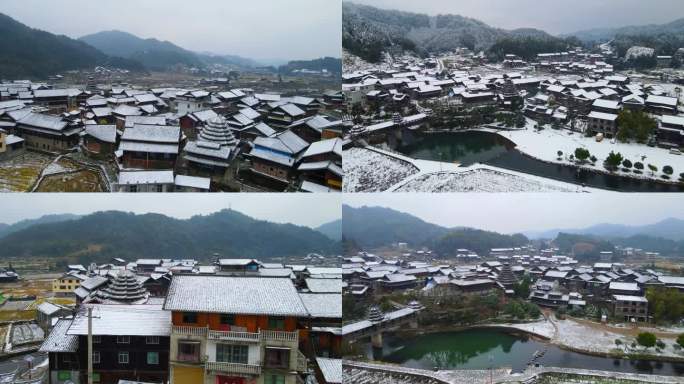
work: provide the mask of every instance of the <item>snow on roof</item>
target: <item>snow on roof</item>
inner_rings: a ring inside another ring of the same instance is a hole
[[[117,133],[115,125],[87,125],[85,128],[85,133],[99,140],[109,143],[116,143],[116,135]]]
[[[91,291],[108,282],[109,281],[107,278],[99,276],[95,276],[87,279],[81,282],[80,287],[85,289],[89,291]]]
[[[663,115],[660,121],[664,124],[676,125],[680,126],[684,126],[684,116],[677,116]]]
[[[276,132],[275,130],[266,124],[262,122],[261,122],[251,127],[259,131],[263,135],[268,137],[272,136],[277,133]]]
[[[601,99],[597,99],[595,100],[594,100],[592,105],[595,107],[613,109],[617,110],[619,108],[619,104],[617,101],[611,100]]]
[[[328,153],[333,153],[337,155],[342,156],[342,144],[343,140],[337,136],[336,138],[318,141],[311,144],[304,153],[303,158],[314,156],[321,154]]]
[[[209,178],[191,176],[181,175],[176,175],[174,184],[178,186],[196,188],[206,190],[210,190],[210,185],[211,179]]]
[[[117,114],[123,116],[131,116],[140,115],[143,113],[141,112],[140,108],[123,104],[116,107],[112,112],[113,114]]]
[[[343,374],[342,365],[342,359],[334,359],[318,357],[317,356],[316,361],[326,383],[335,384],[342,383]]]
[[[342,279],[318,278],[306,278],[306,285],[310,292],[315,293],[342,293]]]
[[[67,122],[62,119],[61,117],[37,113],[29,113],[21,118],[18,122],[19,124],[40,128],[59,131],[63,130],[67,126]]]
[[[274,101],[279,101],[281,97],[277,94],[254,94],[254,98],[255,98],[261,101],[271,102]]]
[[[647,103],[652,103],[661,104],[673,107],[677,107],[677,98],[674,97],[662,96],[655,95],[649,94],[646,100]]]
[[[208,109],[209,110],[197,111],[190,114],[195,117],[198,121],[205,122],[212,118],[217,117],[218,115],[214,110]]]
[[[40,352],[76,352],[78,348],[78,336],[74,335],[67,335],[67,332],[71,324],[71,319],[59,319],[52,329],[47,337],[39,349]]]
[[[218,264],[222,266],[245,266],[250,264],[257,263],[258,265],[258,261],[254,259],[242,259],[232,258],[229,258],[225,259],[219,259]]]
[[[613,295],[614,299],[620,301],[624,301],[643,302],[648,302],[647,298],[641,296],[627,295]]]
[[[160,143],[178,143],[180,139],[180,126],[167,126],[151,125],[135,124],[133,128],[126,128],[122,136],[122,140],[140,141]]]
[[[308,313],[291,280],[280,278],[235,277],[223,276],[199,276],[175,275],[172,280],[163,309],[174,311],[188,311],[218,313],[289,316],[307,316]]]
[[[163,116],[125,116],[125,128],[133,127],[137,124],[150,125],[158,125],[162,126],[166,125],[166,118]]]
[[[51,315],[58,312],[62,307],[46,301],[38,305],[37,310],[42,313],[47,315]]]
[[[312,317],[342,319],[342,304],[341,295],[338,293],[302,293],[300,296],[307,310]]]
[[[637,283],[633,283],[619,282],[612,281],[609,285],[609,289],[611,290],[630,291],[639,291],[639,288]]]
[[[173,171],[169,170],[164,170],[160,171],[120,171],[118,184],[122,185],[126,185],[133,184],[131,185],[152,184],[174,184],[174,178]]]
[[[122,336],[169,336],[171,332],[171,312],[163,310],[160,305],[143,304],[139,305],[92,305],[92,335]],[[76,316],[68,330],[66,335],[88,335],[88,328],[87,305],[84,305]]]
[[[618,116],[616,114],[612,114],[600,112],[592,111],[588,116],[589,118],[593,118],[603,120],[614,121],[616,120]]]
[[[260,113],[250,107],[247,107],[240,109],[239,112],[240,113],[248,118],[252,120],[259,118],[261,116]]]
[[[289,115],[293,117],[295,117],[300,116],[305,114],[305,111],[304,111],[294,104],[288,103],[289,104],[284,104],[279,106],[280,110],[281,109]]]

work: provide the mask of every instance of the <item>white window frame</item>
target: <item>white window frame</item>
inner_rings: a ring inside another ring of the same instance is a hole
[[[100,352],[98,351],[93,351],[92,358],[93,364],[99,364],[101,359]]]
[[[119,344],[130,344],[131,340],[130,341],[130,336],[117,336],[116,343]]]
[[[159,340],[159,336],[146,336],[145,341],[146,344],[151,345],[157,345],[160,343]]]
[[[129,364],[130,360],[130,357],[128,352],[126,351],[119,351],[118,354],[118,358],[117,360],[119,364]],[[125,361],[122,361],[122,357],[125,357]]]

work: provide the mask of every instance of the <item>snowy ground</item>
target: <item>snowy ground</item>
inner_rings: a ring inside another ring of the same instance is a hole
[[[632,348],[631,345],[635,340],[634,336],[628,335],[616,328],[612,331],[611,327],[600,325],[592,326],[569,319],[563,320],[553,318],[549,321],[543,320],[531,323],[519,324],[501,324],[505,326],[521,330],[547,338],[554,344],[592,353],[615,353],[618,349],[625,353],[644,353],[643,347]],[[673,349],[678,332],[666,336],[661,334],[659,338],[667,345],[659,354],[654,348],[650,348],[644,352],[648,354],[684,358],[684,352]],[[618,338],[621,342],[620,347],[615,342]],[[647,328],[640,331],[647,331]]]
[[[514,142],[518,150],[538,159],[549,162],[578,165],[568,159],[568,155],[573,154],[578,147],[585,148],[598,159],[597,164],[585,163],[581,167],[605,172],[603,161],[611,151],[622,153],[623,158],[629,159],[632,163],[642,162],[646,169],[640,175],[620,169],[617,173],[624,176],[653,179],[660,179],[663,166],[670,165],[674,170],[672,178],[676,180],[681,172],[684,172],[684,155],[678,155],[670,154],[668,150],[662,148],[652,147],[643,144],[612,142],[608,139],[598,142],[593,138],[585,136],[579,133],[572,133],[567,130],[556,130],[548,128],[540,131],[530,129],[511,131],[497,131],[498,134]],[[653,175],[648,169],[647,164],[652,164],[658,167],[659,172]],[[557,153],[560,149],[564,153],[559,161]],[[492,130],[482,129],[486,131]]]
[[[408,162],[379,153],[368,149],[358,148],[352,148],[344,152],[343,157],[343,167],[345,175],[343,183],[343,192],[376,192],[385,191],[393,185],[410,176],[418,172],[417,168]]]
[[[458,164],[416,159],[373,147],[353,148],[343,153],[343,166],[345,173],[343,192],[378,192],[382,191],[397,192],[594,192],[594,189],[499,168],[487,165],[477,164],[467,167],[462,167]]]
[[[410,180],[393,191],[397,192],[570,192],[576,190],[553,185],[511,174],[484,168],[480,168],[462,172],[441,172],[422,175]]]

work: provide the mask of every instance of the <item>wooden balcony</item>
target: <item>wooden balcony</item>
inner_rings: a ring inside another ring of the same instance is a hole
[[[260,343],[260,333],[245,332],[235,331],[220,331],[208,330],[208,338],[210,339],[230,341],[238,341],[251,342]]]
[[[298,331],[291,332],[281,331],[261,330],[260,332],[262,340],[267,341],[277,341],[294,342],[298,342]]]
[[[258,332],[230,331],[219,331],[211,330],[206,327],[180,326],[172,326],[172,333],[178,335],[188,336],[207,337],[208,339],[232,341],[259,342],[264,341],[289,342],[298,343],[298,331],[290,332],[283,331],[261,330]]]
[[[261,375],[261,365],[256,365],[235,363],[219,362],[206,362],[205,367],[205,371],[212,373],[225,373],[242,375],[257,376]]]

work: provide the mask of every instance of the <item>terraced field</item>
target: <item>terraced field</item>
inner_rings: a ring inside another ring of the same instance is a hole
[[[29,191],[39,178],[44,169],[53,161],[54,157],[42,154],[31,152],[27,152],[11,159],[0,162],[0,192],[25,192]]]

